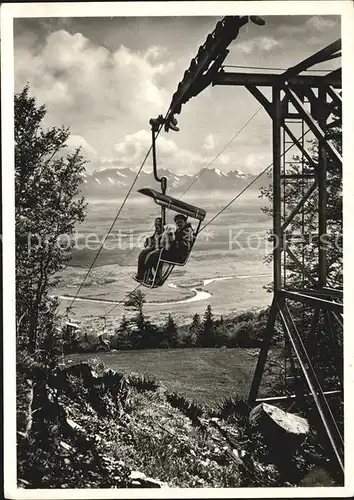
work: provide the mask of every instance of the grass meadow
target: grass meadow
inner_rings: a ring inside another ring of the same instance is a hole
[[[247,399],[258,355],[258,349],[235,348],[231,349],[221,348],[185,348],[181,349],[166,349],[126,351],[92,354],[75,354],[67,357],[73,362],[85,361],[90,358],[98,358],[103,361],[108,368],[127,375],[133,372],[146,375],[160,383],[170,392],[175,392],[186,397],[192,401],[210,406],[214,406],[223,400],[237,395]],[[269,357],[261,387],[260,395],[266,396],[274,393],[274,386],[280,378],[279,371],[279,364],[281,360],[281,349],[273,349]]]

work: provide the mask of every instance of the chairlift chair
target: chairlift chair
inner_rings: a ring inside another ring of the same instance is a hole
[[[143,188],[137,191],[152,198],[162,209],[185,215],[198,221],[197,229],[193,229],[193,239],[191,247],[184,259],[177,260],[168,260],[163,256],[165,249],[161,248],[159,256],[155,273],[154,273],[152,269],[145,270],[144,279],[138,282],[149,288],[156,288],[163,285],[173,270],[174,266],[184,266],[187,262],[190,254],[200,230],[200,226],[206,215],[206,211],[203,209],[187,203],[157,191],[151,188]],[[161,272],[158,280],[156,279],[159,270]]]
[[[149,288],[156,288],[163,285],[171,273],[175,265],[180,266],[184,266],[188,260],[190,254],[200,229],[201,223],[204,219],[206,214],[205,210],[176,199],[166,194],[167,186],[167,178],[158,176],[157,172],[156,149],[156,138],[160,129],[164,124],[166,130],[170,129],[175,131],[179,131],[176,118],[172,114],[168,119],[164,119],[161,114],[155,119],[151,119],[150,122],[152,134],[152,144],[153,172],[155,180],[161,184],[161,193],[151,188],[143,188],[138,190],[140,193],[150,197],[161,207],[161,215],[163,226],[165,222],[166,209],[190,217],[199,221],[197,229],[193,231],[193,239],[191,247],[184,259],[174,261],[164,258],[164,248],[161,249],[158,257],[156,269],[154,274],[153,269],[146,269],[143,280],[139,280],[134,277],[132,277],[142,285]]]
[[[65,330],[68,335],[79,332],[80,328],[80,324],[76,323],[69,320],[65,322],[64,327]]]

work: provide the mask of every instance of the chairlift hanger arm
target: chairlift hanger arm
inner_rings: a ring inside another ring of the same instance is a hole
[[[158,133],[159,129],[163,124],[164,120],[162,115],[160,115],[155,119],[151,118],[149,122],[151,126],[152,136],[152,149],[153,165],[153,169],[154,177],[156,181],[161,183],[162,192],[165,192],[166,190],[167,179],[164,177],[158,177],[157,171],[156,148],[156,134]]]

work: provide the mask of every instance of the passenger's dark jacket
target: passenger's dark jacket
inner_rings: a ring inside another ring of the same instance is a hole
[[[158,233],[155,231],[152,236],[149,237],[145,240],[144,247],[152,250],[158,247],[158,244],[161,237],[162,233]]]
[[[174,249],[179,256],[183,257],[187,255],[191,249],[194,240],[194,236],[193,229],[189,223],[182,229],[177,229],[175,233],[175,240]]]

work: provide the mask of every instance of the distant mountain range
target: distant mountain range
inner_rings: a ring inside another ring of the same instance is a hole
[[[202,192],[204,191],[209,193],[219,191],[237,192],[241,190],[256,178],[256,175],[246,174],[237,169],[229,172],[225,173],[216,168],[202,169],[196,174],[192,175],[174,173],[168,169],[159,169],[158,174],[167,178],[168,193],[173,195],[182,193],[190,187],[191,192],[195,191]],[[83,173],[82,195],[93,197],[116,197],[126,194],[136,176],[136,172],[129,168],[108,168],[103,170],[97,171],[92,174]],[[153,174],[142,171],[139,176],[134,186],[133,191],[134,192],[143,187],[151,187],[159,190],[160,186],[154,179]],[[259,179],[257,179],[251,187],[251,189],[258,189],[262,186],[267,185],[269,181],[265,174]]]

